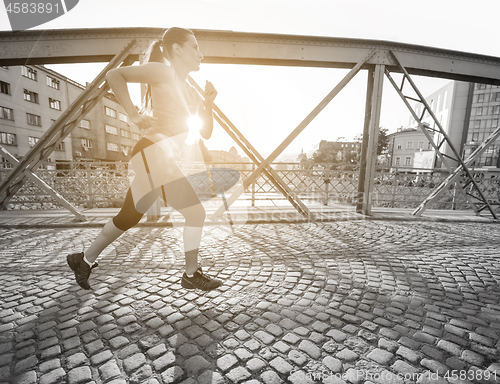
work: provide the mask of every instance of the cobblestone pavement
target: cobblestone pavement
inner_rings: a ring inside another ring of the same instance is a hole
[[[496,224],[356,220],[323,223],[242,225],[232,234],[218,226],[205,227],[201,253],[204,270],[225,280],[223,288],[209,294],[184,290],[179,284],[183,266],[180,228],[133,228],[105,250],[99,267],[91,273],[92,292],[79,289],[65,261],[66,254],[83,250],[97,234],[100,228],[0,229],[0,383],[149,383],[354,383],[500,383],[500,259],[499,252],[500,226]]]

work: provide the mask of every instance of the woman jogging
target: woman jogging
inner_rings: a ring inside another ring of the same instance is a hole
[[[193,188],[176,163],[188,134],[190,120],[197,119],[201,122],[200,135],[205,139],[210,138],[213,128],[212,106],[217,93],[212,84],[207,81],[203,101],[195,89],[187,83],[188,74],[192,71],[198,71],[203,57],[199,49],[197,41],[192,31],[180,28],[170,28],[164,34],[160,41],[154,42],[147,51],[145,63],[141,65],[122,67],[108,71],[107,80],[118,100],[134,124],[142,129],[148,129],[147,133],[136,145],[133,149],[130,162],[135,176],[127,193],[124,204],[118,215],[105,224],[103,229],[88,249],[83,252],[67,255],[67,262],[74,272],[77,283],[84,289],[91,289],[88,280],[95,261],[101,252],[124,232],[138,223],[143,215],[159,197],[183,215],[185,222],[183,235],[186,264],[181,283],[182,287],[189,289],[213,290],[221,285],[222,281],[207,277],[198,264],[198,253],[205,217],[205,210]],[[148,84],[143,108],[146,113],[139,113],[131,100],[126,83],[139,83]],[[148,110],[152,112],[152,116],[147,115]]]

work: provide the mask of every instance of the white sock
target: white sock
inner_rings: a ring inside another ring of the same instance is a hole
[[[119,237],[119,236],[125,232],[116,227],[113,222],[113,218],[107,222],[102,230],[98,235],[91,245],[84,253],[84,260],[90,265],[92,265],[99,255],[108,245]]]
[[[91,268],[93,264],[93,263],[88,261],[86,257],[84,255],[83,259]]]

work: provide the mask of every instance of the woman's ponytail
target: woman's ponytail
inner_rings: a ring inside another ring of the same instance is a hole
[[[163,63],[165,62],[165,57],[161,47],[163,45],[162,44],[159,40],[152,42],[148,48],[145,52],[141,64],[152,62],[156,62]]]
[[[151,44],[145,52],[141,64],[153,62],[164,63],[165,61],[165,56],[161,48],[162,44],[160,41],[156,40]],[[141,110],[142,113],[147,113],[151,112],[152,108],[152,103],[151,88],[149,84],[146,84],[146,88],[144,97],[143,102],[143,106]]]

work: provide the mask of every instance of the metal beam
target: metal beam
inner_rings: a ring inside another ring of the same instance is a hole
[[[372,194],[375,176],[377,156],[378,140],[380,124],[380,120],[382,97],[384,73],[385,65],[377,65],[374,72],[373,89],[371,100],[371,110],[369,130],[368,144],[366,162],[362,211],[363,215],[371,215],[372,198]]]
[[[370,130],[370,125],[372,110],[372,101],[374,82],[374,67],[369,69],[367,83],[367,90],[365,108],[365,116],[361,150],[359,165],[360,164],[358,184],[358,193],[356,203],[356,213],[364,213],[366,203],[364,199],[365,195],[365,182],[367,163],[367,155]]]
[[[398,66],[392,61],[390,51],[396,53],[401,63],[410,74],[444,78],[463,81],[500,85],[500,58],[477,54],[395,42],[361,39],[252,33],[224,31],[198,30],[194,30],[207,63],[247,64],[314,67],[351,68],[369,51],[376,49],[378,54],[367,61],[368,65],[384,65],[392,72],[398,72]],[[159,37],[165,30],[160,28],[108,28],[99,29],[40,30],[13,32],[0,32],[0,65],[47,64],[53,63],[106,62],[119,52],[121,46],[132,39],[138,40],[138,46],[132,53],[137,61],[140,53],[145,50],[150,41]]]

